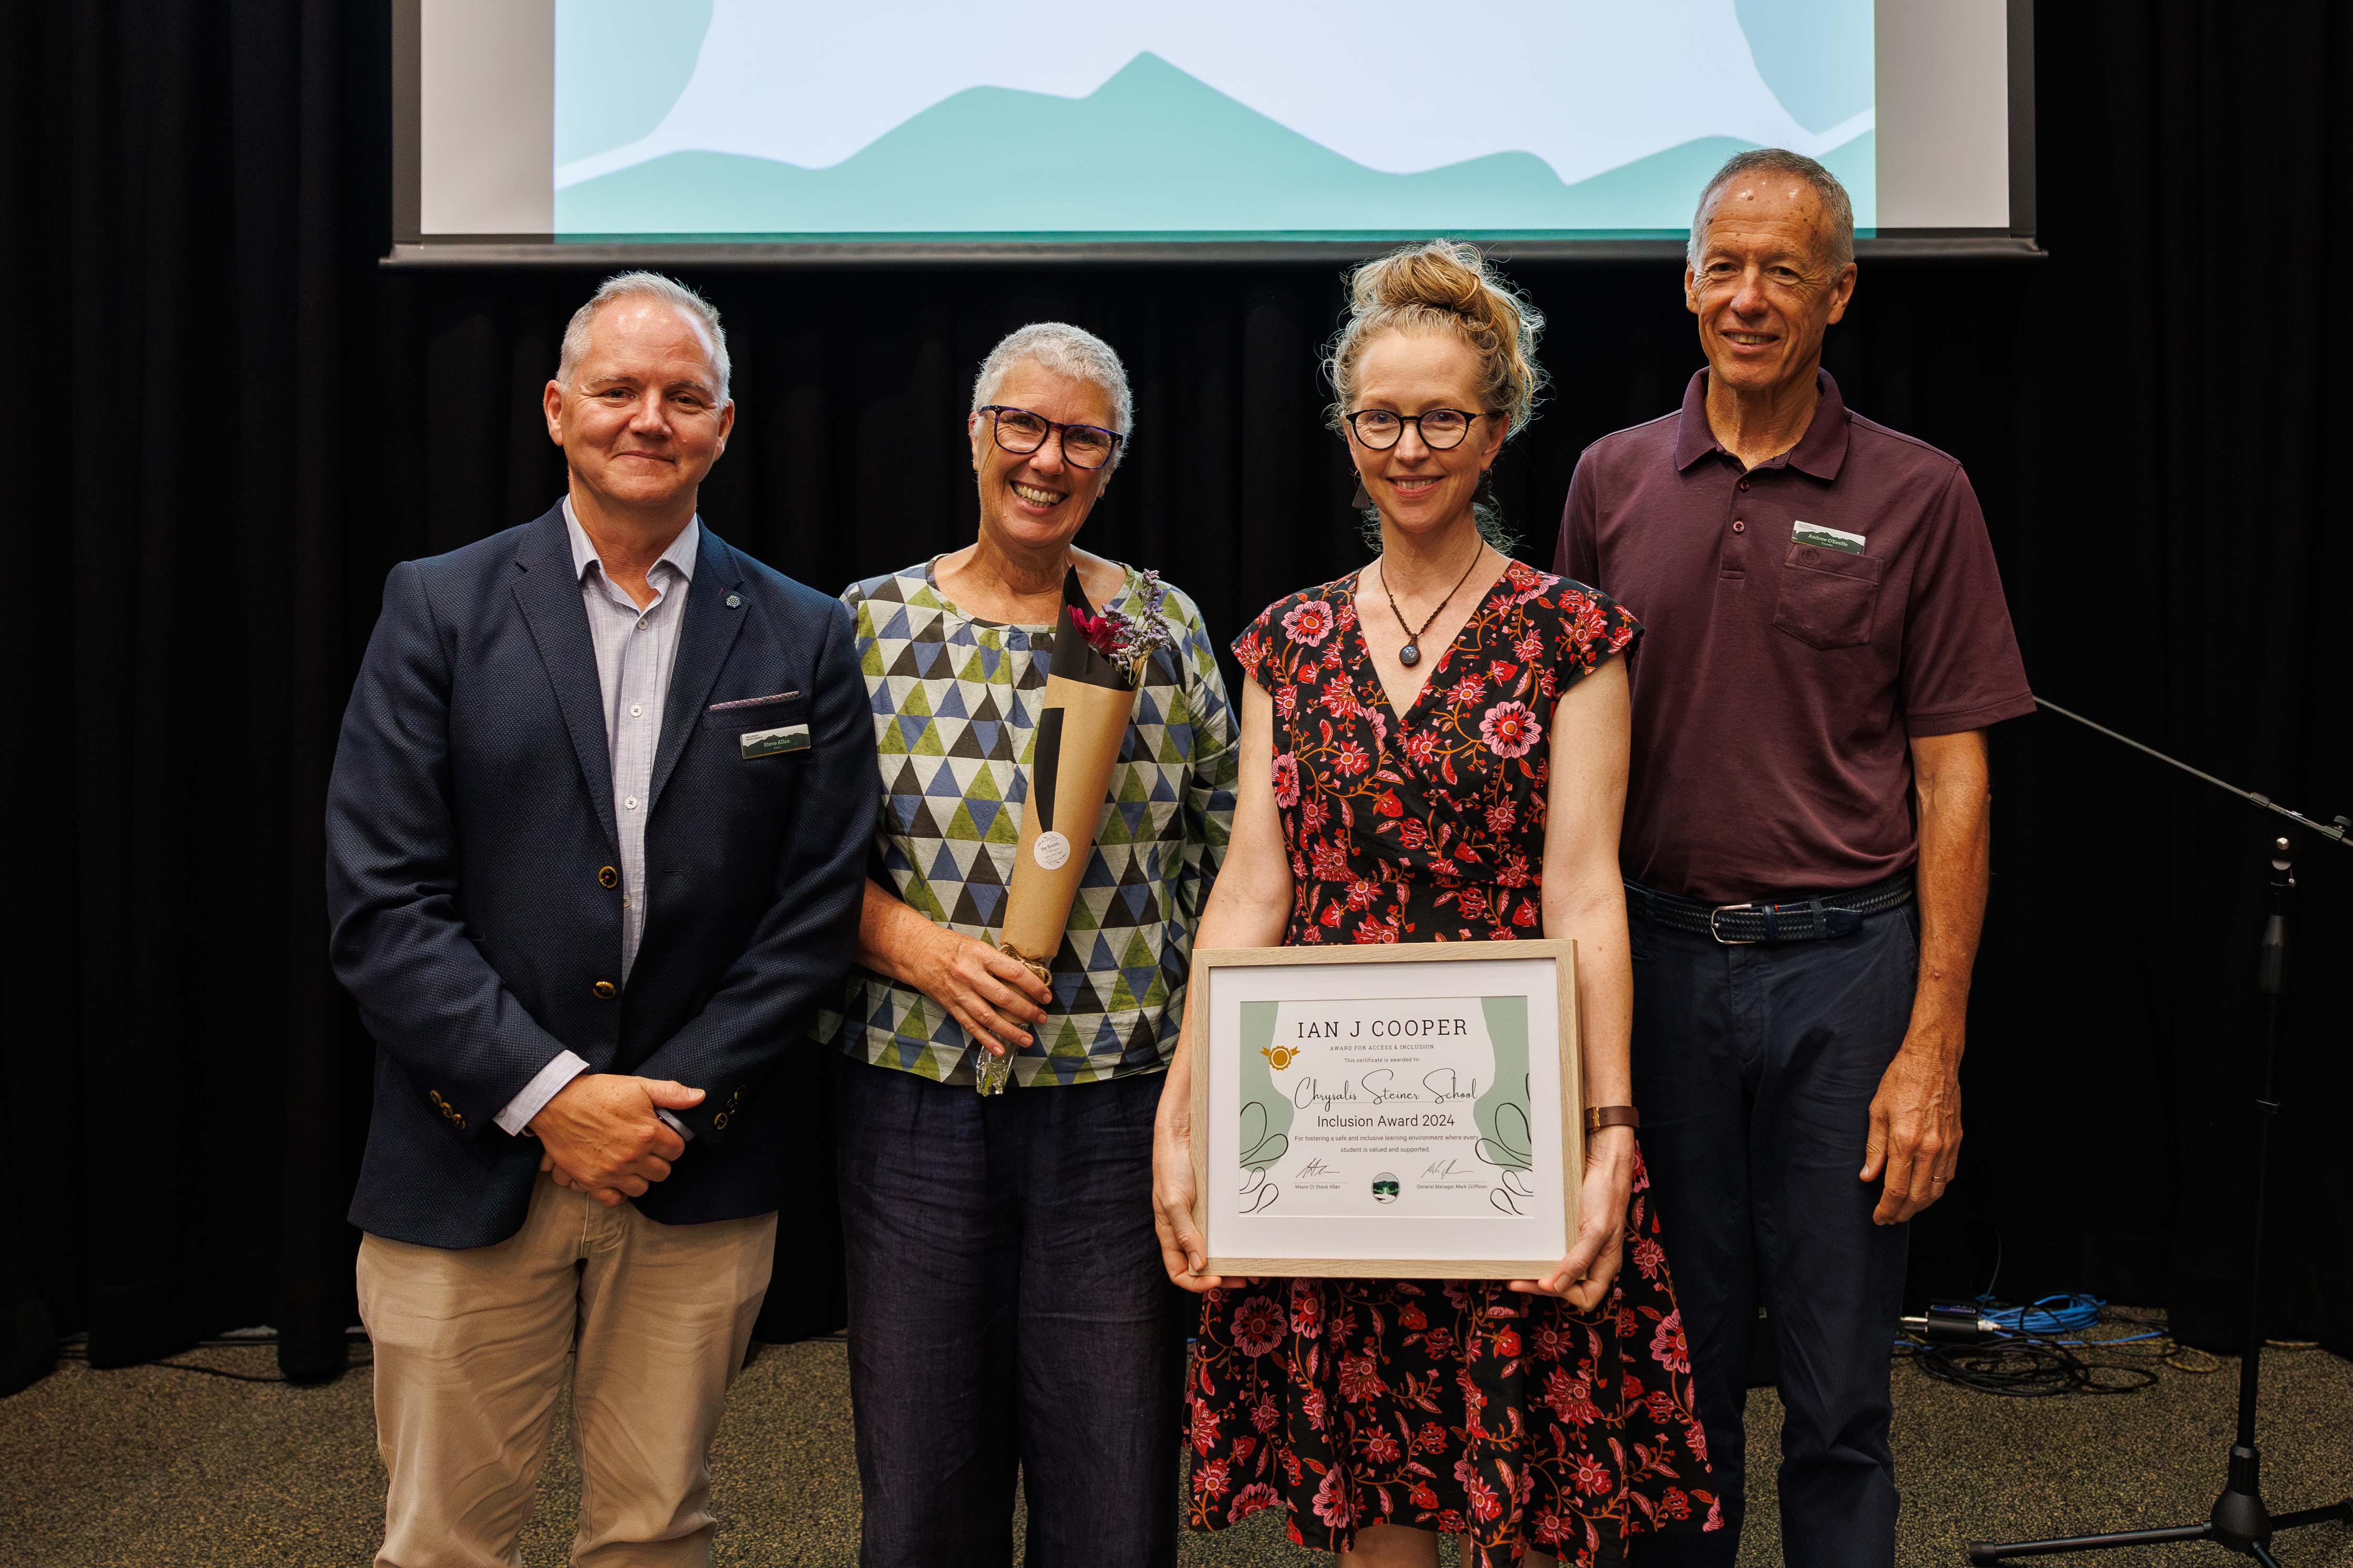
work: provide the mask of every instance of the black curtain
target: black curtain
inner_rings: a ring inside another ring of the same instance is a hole
[[[0,1100],[7,1137],[0,1274],[17,1280],[7,1363],[38,1372],[47,1334],[84,1329],[101,1365],[148,1358],[235,1324],[277,1322],[290,1374],[332,1375],[353,1313],[346,1204],[366,1114],[368,1044],[323,963],[320,805],[342,705],[388,567],[533,516],[562,483],[536,408],[565,318],[596,279],[589,271],[388,273],[389,23],[383,0],[50,0],[22,12],[1,59],[0,382],[14,395],[6,647],[18,721],[1,777],[15,845]],[[2353,16],[2330,0],[2267,5],[2107,0],[2043,7],[2037,32],[2042,262],[1871,264],[1828,357],[1853,407],[1961,456],[1983,497],[2031,677],[2043,694],[2291,804],[2353,810],[2339,603],[2353,550],[2332,491],[2336,277],[2353,240]],[[2041,715],[1997,731],[1996,889],[1972,1020],[1964,1178],[1915,1228],[1915,1294],[2090,1290],[2169,1308],[2186,1337],[2225,1343],[2242,1310],[2263,851],[2277,825],[2110,742]],[[1135,377],[1139,436],[1087,542],[1169,574],[1228,637],[1265,602],[1363,560],[1314,367],[1341,299],[1331,267],[680,269],[726,314],[742,418],[704,498],[712,527],[786,571],[828,589],[968,540],[976,513],[960,423],[972,369],[1004,330],[1045,316],[1082,321],[1118,345]],[[2305,843],[2265,1300],[2272,1330],[2353,1351],[2353,1079],[2343,959],[2353,927],[2353,851]],[[1672,265],[1514,265],[1549,318],[1550,404],[1499,470],[1500,496],[1541,563],[1576,454],[1599,434],[1672,408],[1699,354]],[[823,1203],[789,1218],[765,1334],[786,1338],[839,1323],[839,1273]],[[810,1062],[804,1192],[822,1191],[821,1067]]]

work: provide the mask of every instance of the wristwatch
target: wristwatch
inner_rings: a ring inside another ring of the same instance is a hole
[[[1608,1127],[1621,1126],[1639,1129],[1641,1122],[1639,1111],[1631,1104],[1602,1107],[1587,1107],[1584,1113],[1585,1132],[1589,1136]]]

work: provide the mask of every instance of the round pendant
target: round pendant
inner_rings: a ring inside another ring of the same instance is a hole
[[[1418,664],[1420,657],[1419,651],[1415,643],[1409,641],[1399,650],[1398,658],[1401,665],[1410,668]]]

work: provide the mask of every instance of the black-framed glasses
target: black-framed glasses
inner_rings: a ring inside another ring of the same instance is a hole
[[[1050,436],[1059,432],[1064,459],[1078,468],[1100,468],[1113,458],[1124,439],[1117,432],[1089,425],[1059,423],[1016,406],[991,405],[978,410],[991,416],[996,443],[1008,453],[1026,456],[1039,451]]]
[[[1462,443],[1478,415],[1469,411],[1439,407],[1411,416],[1383,409],[1362,409],[1345,416],[1359,443],[1371,449],[1385,450],[1397,446],[1407,425],[1415,425],[1423,445],[1433,450],[1450,449]]]

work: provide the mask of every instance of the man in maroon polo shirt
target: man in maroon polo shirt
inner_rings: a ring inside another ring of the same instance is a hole
[[[1646,626],[1632,666],[1632,766],[1622,841],[1635,978],[1634,1087],[1728,1531],[1648,1543],[1636,1563],[1732,1563],[1745,1498],[1742,1367],[1760,1300],[1778,1337],[1784,1410],[1778,1494],[1784,1562],[1818,1568],[1891,1564],[1897,1503],[1889,1441],[1889,1384],[1910,1217],[1936,1200],[1954,1173],[1962,1133],[1957,1071],[1989,870],[1987,725],[2033,708],[1981,513],[1955,458],[1850,412],[1820,362],[1825,329],[1842,316],[1855,284],[1851,203],[1834,177],[1812,160],[1772,149],[1736,155],[1701,195],[1684,283],[1707,360],[1676,413],[1597,441],[1578,462],[1563,518],[1556,568],[1622,601]]]

